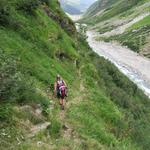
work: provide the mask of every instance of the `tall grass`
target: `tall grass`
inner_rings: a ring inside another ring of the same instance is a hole
[[[1,148],[5,150],[10,148],[21,149],[47,149],[51,148],[58,149],[69,147],[69,149],[126,149],[146,149],[149,145],[148,137],[149,135],[149,120],[147,119],[149,112],[149,100],[134,84],[125,77],[109,62],[99,57],[91,50],[83,37],[79,35],[69,36],[65,29],[55,19],[48,16],[43,9],[43,4],[33,8],[33,14],[26,13],[26,9],[21,10],[16,9],[17,3],[22,1],[15,0],[13,5],[9,5],[13,11],[13,13],[8,14],[16,20],[17,26],[11,22],[5,25],[1,24],[0,29],[1,73],[0,79],[4,79],[2,83],[3,95],[1,95],[0,118],[1,124],[0,133]],[[69,91],[68,103],[71,104],[67,111],[66,115],[63,121],[59,117],[60,111],[57,102],[53,96],[53,86],[57,72],[59,73],[67,83]],[[51,123],[49,127],[32,138],[26,139],[30,127],[46,121]],[[51,1],[45,1],[46,5],[56,16],[59,14],[61,19],[64,14],[59,7],[57,1],[53,0]],[[71,136],[69,140],[63,138],[63,131],[62,127],[66,122],[70,124],[71,131]],[[39,105],[43,111],[40,115],[35,117],[33,113],[36,109]],[[20,110],[22,105],[30,105],[31,111],[25,112]],[[44,144],[38,147],[39,141]],[[53,105],[49,105],[51,100],[53,100]],[[13,24],[15,26],[9,26]]]

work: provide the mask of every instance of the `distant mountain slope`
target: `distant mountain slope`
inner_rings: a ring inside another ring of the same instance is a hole
[[[100,38],[99,39],[107,41],[114,40],[116,40],[120,42],[124,45],[126,45],[133,50],[145,55],[146,56],[150,57],[150,55],[149,40],[147,39],[149,36],[150,31],[149,29],[150,21],[149,17],[146,16],[150,14],[150,0],[127,0],[129,1],[123,0],[100,0],[96,2],[87,10],[87,11],[81,21],[87,24],[100,33]],[[126,27],[120,32],[121,29],[123,29],[122,26]],[[135,23],[135,25],[131,25]]]
[[[80,14],[86,11],[89,6],[97,0],[60,0],[61,5],[65,12],[66,12],[73,15],[78,14]]]
[[[116,2],[120,0],[98,0],[100,1],[96,1],[93,5],[90,6],[85,14],[85,16],[90,16],[94,15],[100,11],[107,8]]]
[[[129,13],[129,9],[130,10],[135,7],[139,6],[149,1],[150,0],[142,0],[144,1],[138,0],[129,0],[128,2],[125,0],[100,0],[96,2],[87,10],[87,12],[86,13],[90,15],[91,17],[92,15],[92,18],[88,18],[89,16],[87,15],[85,16],[84,21],[87,21],[87,23],[99,23],[99,22],[107,20],[111,18],[119,15],[123,15],[123,13],[127,13],[127,12]],[[101,14],[100,12],[103,10],[103,11]],[[131,14],[126,14],[128,15],[126,16],[130,15]]]

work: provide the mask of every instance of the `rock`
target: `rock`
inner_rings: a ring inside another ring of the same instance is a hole
[[[61,127],[65,130],[68,130],[70,128],[66,125],[64,125]]]
[[[39,115],[42,113],[42,110],[40,109],[36,109],[35,112],[38,116]]]
[[[1,135],[6,136],[8,134],[4,133],[1,133]]]
[[[43,142],[42,141],[38,141],[37,144],[39,146],[43,144]]]

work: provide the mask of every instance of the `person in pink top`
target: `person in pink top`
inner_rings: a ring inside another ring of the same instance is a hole
[[[67,86],[66,85],[65,81],[59,76],[61,75],[57,75],[56,80],[54,84],[54,95],[57,96],[58,99],[60,99],[60,103],[62,110],[64,110],[65,100],[65,96],[67,96],[66,91]]]

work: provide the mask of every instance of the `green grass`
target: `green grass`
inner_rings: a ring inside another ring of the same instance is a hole
[[[98,31],[101,35],[102,34],[106,32],[108,32],[114,29],[116,27],[114,26],[104,26],[106,27],[102,27],[98,29]]]
[[[99,12],[100,11],[104,9],[108,9],[108,8],[112,6],[110,5],[112,5],[119,1],[120,0],[109,0],[105,2],[101,1],[97,1],[89,8],[85,14],[85,17],[92,16]]]
[[[142,130],[146,133],[147,131],[141,126],[137,126],[140,128],[137,130],[130,128],[130,125],[135,126],[144,120],[146,121],[146,119],[142,113],[146,106],[144,103],[141,103],[141,96],[142,92],[140,92],[134,84],[129,83],[127,78],[122,76],[117,69],[107,62],[102,59],[98,61],[96,56],[90,54],[91,59],[94,60],[95,64],[98,68],[93,70],[94,66],[86,63],[85,67],[81,67],[83,68],[82,72],[83,72],[82,76],[84,76],[84,82],[85,90],[80,96],[80,93],[73,93],[78,97],[78,101],[73,103],[76,103],[71,106],[67,113],[68,118],[70,123],[73,127],[77,127],[76,130],[82,138],[82,140],[87,139],[90,141],[97,141],[101,143],[101,147],[102,146],[110,147],[107,149],[142,149],[141,145],[136,143],[139,143],[137,136],[139,131]],[[99,145],[97,144],[90,149],[98,149]],[[95,76],[97,70],[99,75],[100,76]],[[135,121],[131,120],[132,117],[135,118]],[[90,75],[91,71],[96,72]],[[136,107],[140,105],[141,109]],[[147,148],[146,144],[144,148]],[[124,144],[127,142],[129,144]],[[148,100],[144,99],[148,102]],[[148,125],[146,128],[148,129]],[[85,75],[88,74],[88,76]]]
[[[63,21],[64,14],[59,7],[57,1],[54,0],[46,5],[57,18],[48,17],[43,8],[43,4],[32,10],[31,14],[26,12],[26,9],[22,10],[16,10],[16,4],[21,1],[15,0],[11,0],[15,5],[11,5],[8,11],[12,11],[9,15],[3,16],[6,23],[0,26],[0,62],[1,66],[0,70],[2,75],[0,79],[2,92],[0,110],[0,148],[6,150],[12,149],[31,150],[37,149],[42,150],[69,148],[75,150],[90,149],[107,149],[138,150],[147,149],[149,146],[148,135],[149,137],[149,119],[147,119],[149,114],[149,100],[137,86],[126,78],[123,74],[118,71],[114,65],[95,54],[89,47],[82,36],[71,31],[69,34],[65,27],[75,26],[68,20],[62,23],[67,23],[66,26],[61,26],[58,22],[57,17]],[[59,73],[68,84],[69,92],[68,103],[71,107],[68,107],[63,122],[60,118],[60,109],[57,100],[53,96],[53,87],[55,76]],[[32,138],[27,138],[31,127],[40,123],[49,121],[51,123],[48,128],[38,133]],[[70,139],[63,138],[63,124],[69,124],[72,130]],[[36,116],[34,113],[40,105],[43,114]],[[29,110],[21,110],[24,105],[29,106]],[[40,146],[37,144],[40,140],[43,144]],[[14,18],[6,20],[7,17]]]
[[[138,0],[134,0],[126,2],[126,0],[109,0],[106,2],[104,2],[100,0],[96,2],[90,7],[92,8],[89,8],[84,16],[79,22],[89,24],[87,25],[92,26],[101,23],[105,21],[108,21],[113,18],[120,19],[124,19],[133,14],[137,15],[137,12],[135,12],[135,8],[141,6],[145,3],[149,2],[149,0],[141,0],[143,1]],[[144,11],[147,12],[149,11],[149,8],[146,6],[145,5]],[[98,12],[102,12],[99,14],[98,13]],[[139,7],[139,11],[141,11],[140,9]],[[98,15],[96,15],[97,13]]]
[[[106,37],[101,37],[97,39],[99,40],[103,40],[107,42],[112,41],[110,40],[115,40],[120,42],[123,45],[127,46],[132,50],[139,53],[140,52],[141,52],[143,47],[147,42],[147,38],[149,35],[150,29],[149,31],[150,25],[150,17],[149,15],[145,17],[145,18],[134,24],[126,30],[123,34],[114,36]],[[110,27],[105,27],[107,28],[102,28],[98,30],[103,33],[103,31],[108,30],[108,32]]]
[[[115,25],[116,23],[114,22],[119,22],[120,18],[122,20],[130,20],[130,19],[139,15],[138,11],[144,14],[145,13],[149,12],[149,7],[145,6],[143,6],[143,4],[149,2],[148,0],[144,0],[142,1],[138,0],[134,0],[126,2],[125,0],[121,0],[117,1],[112,1],[112,3],[104,5],[104,8],[101,8],[101,6],[98,6],[97,1],[95,4],[98,7],[92,8],[94,13],[88,16],[88,12],[90,14],[90,9],[88,11],[86,16],[78,22],[83,22],[88,24],[90,26],[88,27],[95,25],[95,29],[102,34],[106,32],[108,32],[114,29],[115,29],[114,23]],[[149,49],[145,47],[149,42],[147,36],[148,38],[149,34],[150,16],[148,15],[143,19],[134,24],[126,30],[123,34],[115,36],[105,37],[101,37],[97,40],[103,40],[107,42],[114,40],[118,41],[123,45],[127,46],[132,50],[136,52],[140,53],[146,56],[147,57],[149,57],[149,53],[144,49]],[[98,11],[102,10],[101,9],[104,10],[103,12],[98,15],[95,15]],[[98,2],[100,3],[102,2],[100,1]],[[142,5],[142,9],[140,8]]]
[[[130,31],[134,29],[139,29],[141,27],[145,26],[149,26],[150,24],[150,15],[147,16],[143,19],[136,23],[131,26],[128,30],[130,30]]]
[[[134,25],[128,29],[123,34],[114,36],[106,37],[101,37],[97,39],[100,40],[104,40],[106,42],[112,41],[114,40],[119,41],[122,45],[127,46],[132,50],[139,53],[142,53],[142,49],[147,43],[147,37],[148,37],[150,32],[149,28],[150,28],[149,24],[146,21],[146,24],[142,21],[140,21],[144,23],[138,23]],[[146,25],[142,25],[144,24]]]
[[[125,0],[119,0],[121,1],[116,1],[110,5],[111,6],[107,8],[106,6],[107,10],[106,8],[103,13],[97,16],[94,16],[89,19],[88,20],[88,16],[86,19],[86,17],[81,20],[82,21],[88,23],[86,24],[90,24],[93,25],[103,21],[105,21],[117,16],[122,14],[123,13],[128,13],[128,11],[129,11],[133,8],[140,4],[142,4],[147,1],[143,1],[141,2],[140,0],[136,0],[128,1],[128,2],[127,4]]]

